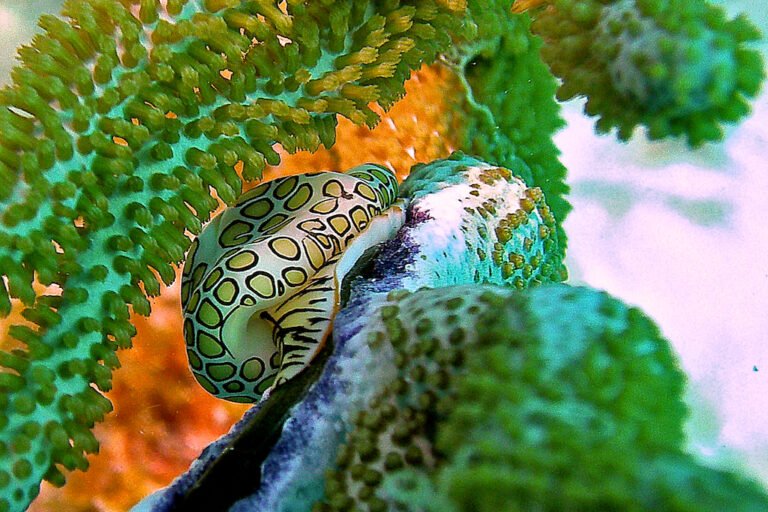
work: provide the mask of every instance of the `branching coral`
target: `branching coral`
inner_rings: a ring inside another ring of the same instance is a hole
[[[24,303],[23,316],[34,325],[11,326],[15,347],[0,353],[0,430],[0,510],[22,509],[37,493],[40,479],[63,484],[61,469],[87,468],[85,454],[99,447],[90,429],[112,406],[99,392],[110,389],[117,348],[130,346],[135,330],[128,320],[129,309],[148,315],[148,299],[176,277],[172,265],[183,260],[186,249],[220,202],[235,203],[245,181],[260,178],[265,165],[279,163],[278,145],[288,152],[333,145],[338,114],[360,125],[373,125],[379,120],[370,105],[388,108],[404,94],[403,84],[412,70],[439,57],[452,68],[464,88],[453,96],[458,147],[506,168],[547,195],[556,221],[540,210],[542,255],[526,254],[521,262],[506,246],[507,226],[493,224],[497,240],[475,250],[478,265],[484,260],[494,279],[537,285],[534,269],[548,279],[562,279],[562,245],[549,256],[546,239],[565,241],[560,223],[568,211],[564,174],[549,136],[560,124],[552,94],[555,83],[537,56],[540,43],[528,33],[529,18],[510,15],[510,1],[413,0],[275,1],[264,0],[68,0],[63,8],[64,20],[46,15],[40,22],[46,32],[20,51],[23,63],[13,71],[13,85],[0,91],[0,315],[7,315],[12,300]],[[745,112],[744,98],[756,92],[762,74],[760,61],[742,45],[757,36],[745,20],[729,22],[704,2],[579,2],[563,0],[535,12],[534,30],[544,36],[543,55],[555,73],[564,79],[559,96],[589,95],[588,111],[601,115],[600,130],[618,126],[625,139],[638,122],[648,125],[651,137],[686,134],[693,145],[717,137],[719,120],[734,121]],[[35,285],[57,285],[62,293],[37,294]],[[717,59],[703,61],[700,52],[713,49]],[[619,106],[614,93],[632,102]],[[659,41],[662,53],[649,50]],[[575,65],[586,55],[589,65]]]
[[[159,292],[159,279],[169,284],[176,276],[170,264],[181,261],[189,242],[183,231],[197,233],[217,203],[209,191],[232,203],[242,189],[237,167],[246,179],[258,178],[265,163],[277,163],[276,142],[290,151],[332,144],[337,113],[360,123],[375,123],[376,117],[366,104],[375,100],[386,107],[398,99],[409,72],[447,46],[449,30],[459,27],[458,19],[446,2],[383,2],[289,3],[286,13],[270,2],[205,1],[127,2],[98,0],[66,3],[63,11],[71,21],[42,17],[46,34],[21,51],[23,65],[13,71],[14,84],[0,94],[0,174],[3,227],[0,231],[0,261],[3,278],[0,293],[0,310],[7,314],[12,296],[28,305],[24,315],[40,328],[12,327],[9,333],[27,348],[2,353],[2,364],[12,371],[0,373],[2,425],[10,441],[2,445],[2,508],[18,508],[35,496],[40,477],[63,484],[57,464],[69,469],[88,467],[83,453],[95,451],[98,446],[89,429],[111,406],[95,389],[109,390],[112,369],[119,365],[113,350],[129,345],[134,329],[128,321],[128,305],[143,315],[149,313],[147,298]],[[33,281],[62,286],[62,296],[35,296]]]

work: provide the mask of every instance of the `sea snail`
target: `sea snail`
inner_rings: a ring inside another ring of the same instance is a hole
[[[198,382],[212,395],[238,402],[256,402],[270,388],[295,376],[317,355],[331,331],[333,319],[339,307],[340,286],[344,276],[367,249],[392,237],[403,222],[404,215],[401,202],[397,200],[398,184],[393,173],[379,165],[365,164],[342,173],[326,172],[283,177],[262,184],[243,195],[236,204],[213,219],[191,245],[183,272],[181,293],[184,312],[184,334],[190,367]]]

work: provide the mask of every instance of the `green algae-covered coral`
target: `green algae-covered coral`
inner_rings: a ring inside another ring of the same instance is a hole
[[[40,20],[44,33],[20,51],[21,65],[12,72],[13,84],[0,92],[0,316],[8,315],[14,298],[23,304],[22,316],[34,325],[11,326],[12,348],[0,353],[0,510],[21,510],[36,496],[41,478],[62,485],[64,470],[87,468],[86,454],[99,449],[91,428],[112,406],[99,392],[110,389],[116,349],[129,346],[135,330],[128,320],[129,310],[148,315],[149,297],[159,294],[160,282],[171,283],[190,243],[187,234],[198,235],[220,199],[231,205],[240,196],[243,180],[259,179],[265,165],[278,163],[277,143],[289,152],[333,145],[338,114],[369,127],[377,122],[371,103],[387,108],[404,94],[403,84],[412,70],[439,57],[461,75],[466,90],[455,108],[460,148],[506,167],[549,196],[555,222],[561,223],[568,209],[563,170],[549,136],[560,124],[553,96],[554,80],[537,56],[541,43],[528,32],[529,19],[510,14],[511,1],[485,2],[438,0],[251,1],[229,0],[72,0],[65,2],[62,19],[47,15]],[[543,56],[555,74],[564,78],[560,97],[586,93],[593,113],[602,113],[599,130],[619,126],[622,138],[639,122],[649,125],[651,137],[686,134],[693,144],[716,137],[719,120],[734,121],[745,112],[744,98],[755,93],[762,75],[760,61],[742,45],[757,36],[744,20],[728,22],[704,2],[678,2],[681,24],[662,24],[669,11],[652,2],[584,3],[586,11],[562,1],[534,13],[533,30],[544,36]],[[571,50],[596,37],[598,56],[579,68]],[[670,47],[653,67],[640,49],[648,41]],[[703,49],[714,49],[718,58],[706,63],[697,57]],[[36,285],[60,287],[61,294],[35,292]],[[508,259],[506,273],[526,272]],[[558,260],[546,275],[563,276]],[[565,240],[561,225],[546,224]],[[627,43],[625,53],[615,50],[617,40]]]
[[[435,511],[557,510],[760,510],[768,506],[768,498],[752,483],[728,473],[707,468],[682,452],[684,409],[682,394],[684,378],[667,343],[647,317],[604,293],[561,285],[547,285],[522,292],[491,286],[465,286],[392,294],[368,335],[373,345],[393,344],[398,376],[359,413],[326,483],[326,499],[314,510],[412,510]]]

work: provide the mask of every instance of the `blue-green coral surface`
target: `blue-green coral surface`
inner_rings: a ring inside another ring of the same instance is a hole
[[[422,377],[413,377],[410,391],[394,391],[403,402],[423,416],[421,432],[438,416],[436,432],[431,435],[438,464],[421,462],[385,476],[378,495],[411,511],[575,510],[754,511],[765,509],[768,499],[757,486],[734,475],[704,467],[681,451],[685,410],[682,399],[683,378],[668,344],[648,318],[603,292],[554,284],[513,294],[493,287],[420,291],[399,301],[407,326],[417,326],[428,316],[417,312],[430,302],[440,313],[427,315],[436,321],[430,334],[449,342],[435,350],[459,350],[464,357],[447,365],[427,366],[425,350],[407,350],[402,376],[423,367]],[[386,402],[361,416],[353,440],[371,434],[371,425],[394,423],[386,417]],[[455,311],[462,311],[470,322],[457,325],[444,321]],[[424,347],[431,337],[422,332],[415,347]],[[355,468],[344,464],[344,469],[354,477]],[[415,433],[408,436],[409,441],[419,440]],[[477,310],[467,315],[472,304]],[[443,339],[440,330],[450,333]]]
[[[62,470],[88,467],[83,454],[99,448],[89,429],[112,407],[97,390],[109,390],[116,348],[129,346],[134,330],[128,320],[128,307],[148,315],[150,297],[175,276],[171,264],[181,262],[189,242],[184,232],[197,233],[217,204],[212,191],[228,204],[236,200],[242,185],[233,165],[243,162],[242,179],[258,178],[264,165],[276,163],[275,142],[292,151],[333,144],[337,114],[370,126],[378,119],[366,105],[373,100],[388,108],[403,94],[402,84],[412,69],[441,56],[465,73],[468,103],[457,109],[471,127],[462,148],[509,168],[550,196],[558,221],[565,216],[563,170],[548,137],[559,124],[551,92],[554,81],[535,57],[539,42],[527,33],[528,19],[509,15],[510,2],[474,3],[439,1],[397,1],[287,2],[284,12],[270,1],[204,0],[133,1],[94,0],[64,3],[63,18],[42,17],[45,33],[19,52],[23,63],[13,71],[13,85],[0,91],[0,312],[7,315],[12,297],[26,305],[23,315],[38,327],[13,326],[9,332],[22,348],[0,353],[0,429],[0,509],[21,509],[35,497],[41,478],[63,484]],[[554,8],[533,13],[535,31],[544,37],[543,56],[555,74],[563,77],[560,95],[587,94],[594,106],[587,109],[603,117],[597,128],[619,127],[622,138],[638,123],[648,124],[651,136],[686,134],[693,145],[717,137],[719,120],[734,121],[746,112],[744,99],[754,94],[762,77],[761,62],[744,44],[757,36],[744,18],[731,23],[705,2],[638,2],[604,2],[581,11],[566,1],[554,2]],[[601,45],[588,68],[573,65],[580,41],[592,40],[597,31]],[[542,119],[512,116],[511,102],[498,102],[502,90],[524,105],[533,100]],[[673,48],[649,68],[641,42],[662,40]],[[531,78],[505,84],[511,55],[516,55]],[[61,285],[62,296],[36,294],[32,283]],[[612,91],[631,100],[632,109],[611,103]],[[680,24],[662,22],[673,7],[678,7]],[[701,52],[713,48],[718,58],[702,64]],[[633,73],[647,81],[621,81]],[[621,42],[633,59],[622,59]],[[728,69],[737,69],[736,77],[724,76]]]

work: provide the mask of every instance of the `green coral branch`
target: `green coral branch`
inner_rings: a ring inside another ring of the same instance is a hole
[[[20,51],[23,64],[12,72],[13,85],[0,91],[0,312],[7,316],[13,297],[27,305],[23,315],[38,327],[12,326],[9,333],[26,348],[0,353],[0,429],[0,510],[20,510],[36,496],[41,478],[63,484],[61,469],[87,468],[86,454],[99,449],[90,429],[112,406],[97,390],[110,390],[112,369],[119,365],[114,350],[129,346],[135,330],[128,320],[130,306],[139,314],[149,314],[148,297],[160,293],[160,281],[170,284],[189,244],[186,232],[197,234],[218,203],[211,193],[231,204],[241,191],[241,181],[259,178],[265,165],[278,163],[277,143],[290,152],[333,145],[337,114],[360,124],[375,125],[379,118],[367,105],[375,101],[386,109],[404,94],[403,83],[413,69],[432,59],[451,42],[448,34],[460,28],[460,18],[441,1],[288,1],[284,11],[272,1],[200,0],[70,1],[63,6],[66,21],[47,15],[39,21],[45,32]],[[36,296],[34,282],[61,285],[61,296]]]
[[[690,145],[696,147],[707,141],[720,140],[723,135],[723,123],[734,123],[749,113],[748,99],[756,96],[764,76],[763,63],[759,53],[748,45],[761,37],[758,30],[744,15],[728,20],[723,9],[700,0],[558,0],[537,12],[532,31],[545,39],[542,56],[562,82],[557,94],[559,99],[565,100],[582,95],[588,97],[584,112],[597,118],[597,131],[606,133],[616,127],[620,140],[628,140],[638,125],[645,126],[651,140],[672,136],[685,136]]]

